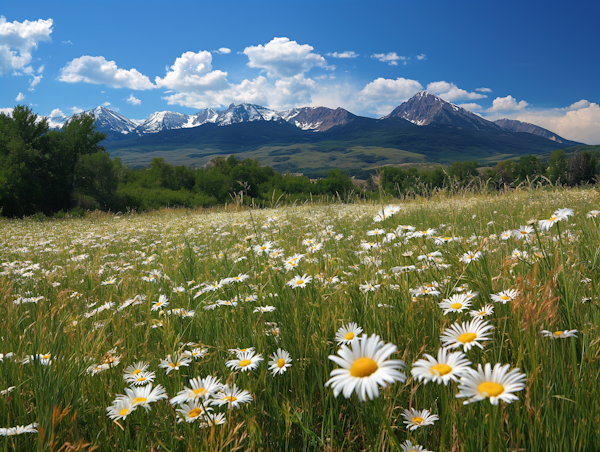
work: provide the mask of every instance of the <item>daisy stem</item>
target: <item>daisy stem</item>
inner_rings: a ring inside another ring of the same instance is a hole
[[[495,452],[496,450],[496,407],[490,403],[489,419],[488,420],[489,424],[488,444],[488,452]]]
[[[394,445],[396,450],[401,450],[401,446],[388,421],[387,417],[383,411],[379,398],[375,398],[374,403],[376,407],[382,421],[387,431],[391,441]]]
[[[448,402],[447,387],[440,385],[441,393],[441,406],[440,419],[441,423],[440,424],[441,428],[440,443],[440,452],[444,452],[445,448],[446,430],[446,421],[449,415],[448,406]]]

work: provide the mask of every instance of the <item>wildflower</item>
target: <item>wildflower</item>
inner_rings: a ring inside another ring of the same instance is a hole
[[[415,410],[413,407],[409,410],[403,410],[402,415],[405,420],[403,421],[409,429],[409,430],[413,431],[420,427],[429,425],[433,425],[436,420],[439,420],[439,417],[430,413],[429,410]]]
[[[208,348],[195,348],[190,351],[187,350],[182,353],[188,358],[192,358],[196,359],[201,358],[208,352]]]
[[[505,365],[495,364],[493,369],[488,362],[483,368],[480,363],[477,370],[469,368],[466,373],[462,375],[458,385],[459,391],[456,395],[457,398],[469,397],[470,398],[462,403],[467,404],[489,398],[492,405],[497,405],[500,400],[510,403],[519,398],[512,393],[525,389],[525,385],[526,375],[519,372],[518,368],[512,370],[508,373],[509,365]]]
[[[271,360],[268,362],[269,370],[273,371],[273,376],[279,374],[283,374],[291,365],[292,360],[288,352],[279,348],[271,357]]]
[[[139,372],[138,374],[127,379],[126,382],[135,386],[147,385],[148,383],[152,383],[156,377],[155,372],[149,371]]]
[[[206,412],[204,418],[200,425],[203,428],[225,424],[226,422],[226,417],[225,413],[212,413]]]
[[[419,445],[413,444],[410,440],[406,440],[401,446],[402,452],[432,452],[428,450]]]
[[[146,371],[148,367],[148,364],[140,361],[129,366],[124,370],[124,374],[123,379],[126,381],[133,378],[137,375],[141,373]]]
[[[575,329],[576,330],[566,330],[562,331],[560,330],[553,332],[546,330],[542,330],[541,333],[544,337],[551,337],[555,339],[573,337],[577,337],[576,333],[579,331]]]
[[[107,416],[114,421],[121,420],[125,420],[127,416],[136,410],[137,406],[133,403],[131,399],[125,397],[116,399],[110,407],[106,408],[107,412]]]
[[[175,354],[172,359],[171,355],[168,355],[166,359],[160,361],[159,367],[166,369],[166,373],[169,374],[173,370],[179,370],[179,366],[188,366],[193,361],[188,358],[184,358],[177,354]]]
[[[312,280],[312,276],[306,275],[308,274],[304,274],[301,276],[296,276],[291,280],[286,283],[291,287],[294,288],[300,287],[301,288],[305,288],[307,283],[310,283]]]
[[[15,386],[11,386],[4,390],[0,390],[0,395],[6,395],[11,393],[15,388]]]
[[[473,317],[483,317],[488,316],[492,314],[494,309],[493,305],[487,304],[483,307],[482,309],[469,311],[469,314]]]
[[[253,251],[257,254],[269,254],[272,248],[273,244],[272,242],[268,241],[261,245],[256,245],[252,247]]]
[[[198,401],[193,400],[186,404],[182,404],[180,408],[176,410],[181,416],[178,422],[183,422],[184,420],[189,423],[193,422],[200,418],[203,418],[207,411],[212,411],[212,408],[203,406],[202,403],[198,404]]]
[[[481,251],[474,252],[470,251],[466,253],[464,253],[461,258],[460,256],[460,261],[466,264],[468,264],[471,262],[476,261],[480,259],[482,255]]]
[[[162,399],[168,399],[165,389],[160,384],[153,388],[151,383],[144,386],[129,388],[125,388],[126,395],[117,395],[116,400],[123,400],[130,399],[132,406],[141,406],[148,411],[151,409],[150,404]]]
[[[513,289],[507,289],[509,290],[502,291],[496,294],[491,294],[490,297],[494,302],[501,302],[504,304],[515,299],[518,295],[517,291]]]
[[[389,356],[397,351],[396,346],[390,343],[386,344],[375,333],[370,337],[363,333],[363,336],[352,343],[352,349],[343,344],[337,355],[330,355],[329,359],[342,367],[331,371],[330,377],[325,386],[332,386],[336,398],[342,391],[345,398],[349,398],[355,390],[360,401],[377,398],[379,394],[379,386],[406,381],[406,376],[398,370],[404,368],[404,362],[400,360],[388,360]]]
[[[471,303],[468,299],[467,294],[455,294],[448,299],[444,299],[442,302],[438,303],[439,307],[444,310],[443,314],[445,315],[451,312],[462,312],[471,306]]]
[[[256,348],[252,347],[247,347],[249,348],[242,348],[228,349],[229,353],[238,355],[237,354],[245,352],[254,352]]]
[[[184,294],[185,292],[185,288],[183,286],[180,286],[173,288],[173,292],[179,294]]]
[[[599,216],[600,214],[600,210],[593,210],[587,213],[587,218],[595,218]]]
[[[11,352],[9,352],[5,354],[4,353],[0,353],[0,362],[3,362],[4,358],[9,359],[13,356],[13,353]]]
[[[358,337],[363,331],[363,329],[353,322],[348,324],[341,327],[336,333],[335,339],[339,345],[346,344],[350,344],[353,340],[358,338]]]
[[[99,364],[97,365],[96,364],[89,366],[86,370],[86,374],[90,374],[93,376],[98,374],[105,370],[109,369],[110,367],[109,365],[105,364]]]
[[[164,308],[169,305],[168,298],[164,295],[161,294],[159,297],[159,300],[152,305],[151,311],[155,311],[160,310]]]
[[[209,376],[203,379],[198,377],[189,380],[190,388],[186,387],[170,400],[171,405],[181,404],[187,401],[192,401],[200,398],[207,400],[221,389],[222,385],[219,379],[213,376]]]
[[[508,240],[513,234],[514,233],[510,230],[506,230],[508,231],[503,231],[500,236],[501,240]]]
[[[438,353],[437,360],[429,354],[424,354],[425,359],[420,359],[414,363],[412,368],[411,373],[416,380],[422,381],[426,384],[431,381],[438,383],[448,384],[450,380],[454,381],[458,381],[458,377],[463,374],[471,363],[463,352],[458,351],[449,354],[446,348],[439,348]]]
[[[444,347],[448,347],[452,349],[463,346],[465,352],[466,352],[475,345],[482,349],[483,347],[479,341],[491,340],[489,330],[493,329],[492,325],[478,317],[469,322],[464,322],[460,325],[455,323],[445,330],[440,337]]]
[[[239,408],[241,404],[250,403],[253,399],[249,392],[246,390],[241,390],[234,384],[232,388],[227,385],[223,386],[220,392],[214,396],[214,398],[211,402],[211,404],[220,406],[227,405],[227,408],[231,410],[232,409]]]
[[[268,305],[266,306],[260,306],[254,309],[253,311],[254,313],[261,312],[261,313],[268,312],[272,312],[276,310],[277,309],[273,306]]]
[[[20,426],[5,428],[0,428],[0,436],[11,436],[20,435],[26,433],[37,433],[36,429],[38,425],[37,423],[33,423],[25,426]]]
[[[520,228],[519,229],[514,231],[513,234],[514,237],[519,240],[522,239],[526,239],[528,238],[530,234],[534,232],[534,228],[530,226],[520,226]]]
[[[245,351],[247,352],[242,352],[237,355],[236,359],[233,359],[226,362],[227,367],[233,370],[239,370],[243,372],[250,370],[255,370],[263,360],[261,353],[255,356],[253,351]]]
[[[359,289],[363,292],[374,292],[378,290],[380,286],[380,284],[372,284],[366,281],[365,284],[361,284],[359,285]]]

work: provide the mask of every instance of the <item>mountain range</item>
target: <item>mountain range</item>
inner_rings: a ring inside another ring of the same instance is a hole
[[[108,135],[103,144],[112,155],[120,157],[124,163],[136,166],[149,164],[153,157],[162,157],[171,164],[202,165],[215,156],[234,154],[243,157],[256,157],[263,163],[281,171],[287,170],[308,172],[321,171],[337,167],[350,170],[369,169],[384,165],[448,163],[470,159],[490,163],[531,154],[544,155],[553,150],[581,144],[566,139],[535,125],[507,119],[492,122],[426,91],[422,91],[394,109],[390,114],[377,119],[354,115],[343,108],[307,107],[278,111],[250,103],[232,104],[225,110],[204,109],[192,115],[169,111],[157,112],[144,121],[135,122],[105,107],[98,107],[91,111],[96,117],[96,129]],[[51,126],[60,127],[69,117],[49,117]]]

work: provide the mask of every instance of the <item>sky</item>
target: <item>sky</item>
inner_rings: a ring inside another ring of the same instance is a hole
[[[355,114],[380,118],[423,89],[491,120],[509,118],[537,124],[565,138],[589,144],[600,144],[600,1],[543,1],[368,1],[306,0],[301,2],[273,1],[134,1],[70,2],[29,1],[4,3],[0,8],[0,111],[8,112],[16,105],[29,105],[37,115],[70,115],[102,105],[134,120],[143,120],[155,112],[167,110],[190,114],[209,107],[223,110],[233,103],[249,102],[278,110],[307,106],[343,107]]]

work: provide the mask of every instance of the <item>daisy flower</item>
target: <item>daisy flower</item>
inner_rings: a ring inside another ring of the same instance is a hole
[[[576,333],[579,331],[575,329],[576,330],[566,330],[562,331],[560,330],[553,332],[546,330],[542,330],[541,333],[544,337],[551,337],[555,339],[573,337],[577,337]]]
[[[425,384],[431,381],[439,384],[441,383],[448,384],[450,380],[457,382],[459,376],[463,374],[471,363],[463,352],[458,351],[449,354],[446,348],[439,348],[438,353],[437,360],[432,356],[428,354],[424,354],[425,359],[420,359],[414,363],[412,368],[411,373],[416,380],[425,382]]]
[[[494,302],[501,302],[504,304],[515,299],[518,295],[517,291],[513,289],[507,289],[509,290],[502,291],[496,294],[491,294],[490,297]]]
[[[273,371],[273,376],[278,374],[282,374],[291,366],[292,360],[288,352],[279,348],[271,357],[271,359],[268,363],[270,371]]]
[[[461,324],[455,323],[445,330],[440,337],[444,347],[448,347],[452,349],[457,348],[462,346],[466,352],[475,345],[482,349],[484,347],[478,342],[481,341],[491,340],[490,334],[489,330],[493,329],[493,326],[478,316],[469,322],[464,322]]]
[[[144,371],[137,374],[133,376],[128,379],[126,379],[127,383],[131,384],[135,386],[145,385],[153,382],[156,376],[155,372],[148,371]]]
[[[365,284],[361,284],[359,285],[359,289],[363,292],[375,292],[380,286],[380,284],[372,284],[368,282],[365,282]]]
[[[13,356],[13,353],[11,352],[9,352],[5,354],[4,353],[0,353],[0,362],[3,362],[4,358],[9,359]]]
[[[228,349],[229,353],[234,354],[238,354],[244,352],[254,352],[256,348],[252,347],[247,347],[249,348],[244,348]]]
[[[208,348],[195,348],[191,350],[192,351],[187,350],[182,353],[188,358],[192,358],[196,359],[201,358],[208,352]]]
[[[404,362],[400,360],[389,360],[390,355],[397,351],[396,346],[390,343],[386,344],[374,333],[370,338],[364,333],[362,337],[351,343],[352,349],[343,344],[337,355],[330,355],[329,359],[342,367],[331,371],[330,377],[325,386],[332,386],[336,398],[342,391],[345,398],[349,398],[355,390],[360,401],[377,398],[379,394],[378,386],[392,384],[398,381],[402,382],[406,381],[406,376],[398,370],[404,368]]]
[[[339,345],[345,344],[349,344],[360,335],[363,331],[363,329],[353,322],[348,324],[341,327],[336,333],[335,339]]]
[[[238,408],[243,404],[252,402],[253,399],[251,394],[246,390],[241,390],[234,384],[232,388],[227,385],[223,386],[220,392],[216,394],[211,402],[212,405],[216,405],[220,406],[227,405],[227,408],[231,410],[232,409]]]
[[[125,397],[116,399],[110,407],[106,408],[107,416],[114,421],[125,420],[127,416],[136,410],[137,406],[133,403],[131,399]]]
[[[129,366],[124,370],[124,374],[123,378],[126,382],[127,381],[139,374],[146,371],[148,367],[148,364],[140,361]]]
[[[493,369],[488,362],[483,368],[480,363],[477,370],[469,368],[467,372],[461,378],[458,384],[459,391],[456,395],[457,398],[469,397],[470,398],[462,403],[467,404],[489,398],[492,405],[497,405],[500,400],[510,403],[519,398],[512,393],[525,389],[525,385],[526,375],[519,372],[518,368],[512,370],[508,372],[510,366],[507,364],[503,366],[499,364],[495,364]]]
[[[13,436],[22,434],[27,433],[37,433],[36,429],[38,425],[37,423],[33,423],[25,426],[20,426],[5,428],[0,428],[0,436]]]
[[[116,400],[130,400],[132,405],[133,406],[137,407],[138,405],[144,407],[148,412],[151,408],[149,404],[162,399],[169,399],[163,386],[159,384],[154,389],[151,383],[145,386],[129,388],[125,388],[126,395],[117,394]]]
[[[180,408],[176,410],[180,415],[178,422],[187,421],[185,422],[191,423],[204,416],[207,411],[212,411],[212,408],[208,407],[204,407],[202,403],[193,400],[186,404],[182,404]]]
[[[161,294],[159,297],[159,300],[152,305],[151,311],[155,311],[160,310],[164,308],[169,305],[168,298],[164,295]]]
[[[287,282],[287,285],[293,288],[293,289],[298,287],[303,288],[305,288],[307,283],[310,283],[312,280],[312,276],[310,276],[305,273],[301,276],[296,276],[291,280]]]
[[[253,311],[253,313],[255,313],[262,312],[260,313],[268,312],[272,312],[277,309],[273,306],[268,305],[266,306],[262,306],[256,307]]]
[[[203,428],[205,428],[225,424],[226,422],[226,417],[225,413],[212,413],[206,412],[203,421],[200,425]]]
[[[190,387],[184,386],[186,387],[170,400],[171,405],[176,405],[202,398],[206,400],[210,397],[218,392],[223,387],[219,379],[213,376],[209,376],[203,379],[198,377],[189,380]]]
[[[514,231],[513,234],[514,237],[519,240],[528,238],[530,234],[534,232],[534,228],[531,226],[520,226],[520,228],[519,229]]]
[[[406,440],[401,446],[402,452],[432,452],[428,450],[419,445],[413,444],[410,440]]]
[[[599,216],[600,214],[600,210],[593,210],[587,213],[587,218],[595,218]]]
[[[446,315],[451,312],[462,312],[466,309],[471,307],[471,301],[469,301],[466,294],[454,294],[449,299],[445,299],[438,304],[440,308],[444,310],[443,314]]]
[[[255,370],[263,360],[261,353],[255,356],[253,351],[247,351],[245,352],[238,353],[236,359],[233,359],[226,362],[227,367],[233,370],[239,370],[243,372],[250,370]]]
[[[167,374],[174,370],[179,370],[179,366],[188,366],[193,361],[188,358],[184,358],[178,354],[174,354],[172,358],[169,354],[166,359],[160,361],[159,367],[166,369]]]
[[[493,314],[494,307],[490,304],[486,304],[484,307],[479,309],[480,310],[475,310],[469,311],[469,314],[473,317],[484,317]]]
[[[415,410],[413,407],[409,410],[403,410],[402,415],[405,420],[403,421],[406,425],[409,430],[413,431],[421,427],[429,425],[433,425],[435,421],[440,419],[437,415],[433,415],[427,410]]]
[[[481,251],[474,252],[470,251],[466,253],[465,253],[461,256],[459,260],[464,263],[467,264],[473,261],[476,261],[480,259],[482,255]]]

